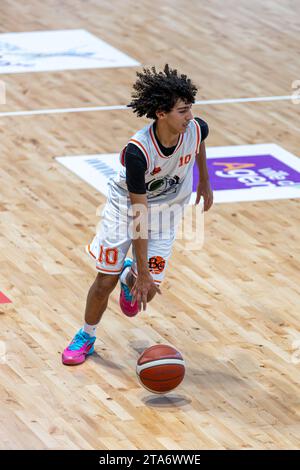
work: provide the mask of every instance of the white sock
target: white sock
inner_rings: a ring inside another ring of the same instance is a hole
[[[90,335],[91,337],[96,336],[96,330],[99,323],[98,323],[94,325],[90,325],[86,323],[85,323],[83,328],[84,332]]]
[[[128,267],[124,269],[124,270],[120,276],[120,281],[125,284],[127,285],[126,279],[127,275],[129,272],[131,268],[130,267],[129,265]]]

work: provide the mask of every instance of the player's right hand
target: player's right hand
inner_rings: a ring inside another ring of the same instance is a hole
[[[146,310],[148,295],[154,292],[154,294],[158,293],[161,294],[159,287],[155,284],[151,275],[149,272],[139,273],[134,284],[131,290],[132,297],[132,306],[137,300],[139,312],[142,308],[143,305],[143,310]]]

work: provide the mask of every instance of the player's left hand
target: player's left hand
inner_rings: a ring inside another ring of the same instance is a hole
[[[213,204],[213,192],[211,189],[209,180],[205,181],[199,181],[197,188],[197,193],[195,205],[199,204],[201,197],[202,196],[204,200],[204,211],[208,211],[211,207]]]

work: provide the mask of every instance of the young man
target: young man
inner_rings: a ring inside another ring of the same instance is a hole
[[[197,89],[190,79],[165,65],[164,71],[157,73],[154,67],[137,74],[138,78],[134,86],[133,100],[129,105],[138,116],[146,116],[154,121],[134,135],[120,154],[122,168],[117,177],[109,182],[109,193],[103,216],[101,227],[87,250],[95,262],[98,273],[87,297],[84,326],[77,333],[62,355],[63,363],[69,365],[80,364],[93,352],[97,326],[107,306],[109,297],[120,278],[120,308],[128,316],[136,315],[157,293],[161,294],[159,286],[164,277],[167,264],[175,237],[179,218],[192,193],[193,166],[196,158],[200,176],[197,191],[196,205],[203,196],[205,212],[209,209],[213,202],[213,196],[210,186],[206,163],[205,140],[208,134],[208,126],[202,119],[193,118],[191,107],[195,100]],[[162,222],[156,214],[169,216],[171,212],[174,217],[173,224]],[[125,257],[131,245],[133,250],[133,259]]]

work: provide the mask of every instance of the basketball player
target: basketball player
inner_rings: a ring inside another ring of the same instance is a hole
[[[197,190],[196,205],[203,196],[205,211],[209,210],[213,202],[213,194],[210,186],[206,162],[205,139],[208,134],[208,124],[199,118],[194,118],[191,109],[194,102],[197,89],[190,79],[171,68],[166,64],[163,71],[158,73],[154,67],[137,74],[138,78],[135,84],[131,102],[128,106],[139,116],[150,118],[152,122],[134,135],[120,154],[122,167],[117,177],[109,181],[109,192],[100,229],[87,249],[94,261],[98,272],[95,280],[90,289],[87,297],[84,326],[77,333],[62,355],[63,363],[69,365],[79,364],[85,361],[86,357],[94,352],[94,343],[96,339],[96,329],[107,306],[110,295],[120,279],[120,308],[126,316],[136,315],[157,293],[161,294],[160,285],[165,275],[166,268],[175,238],[178,221],[182,215],[184,205],[188,204],[192,192],[193,168],[195,159],[199,170],[199,181]],[[171,210],[174,214],[172,226],[166,223],[166,230],[154,215],[160,213],[165,214]],[[125,258],[131,245],[134,259]]]

